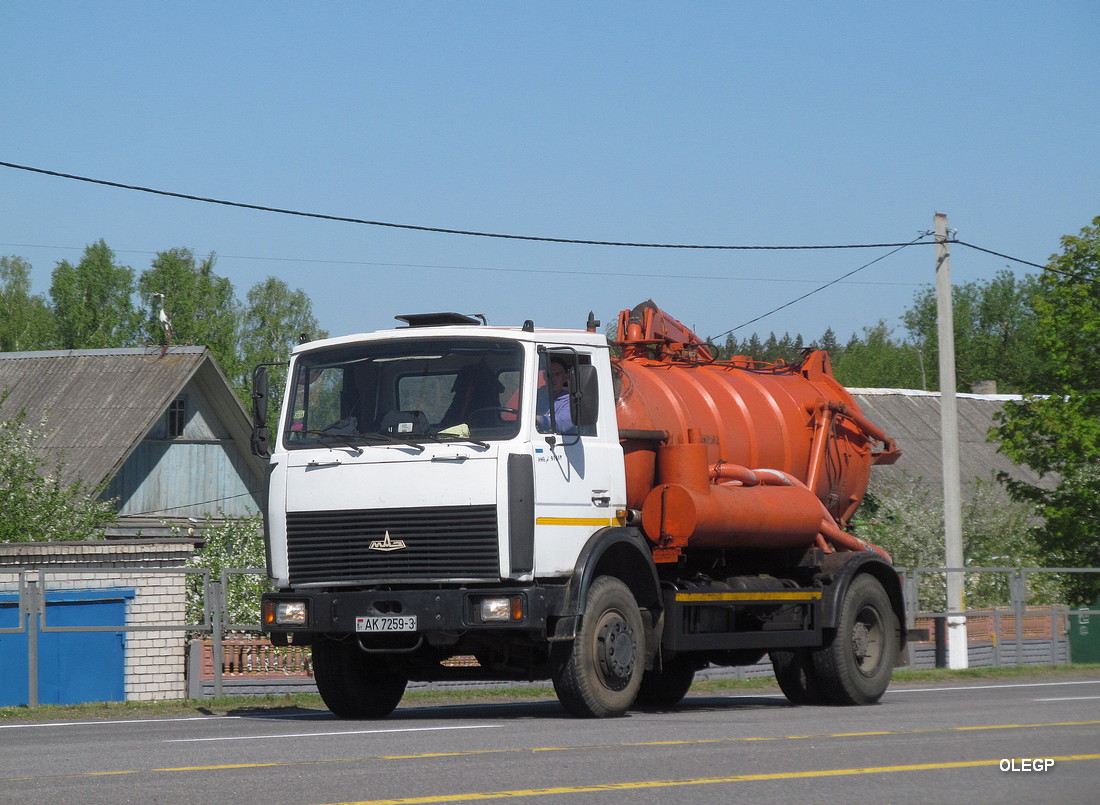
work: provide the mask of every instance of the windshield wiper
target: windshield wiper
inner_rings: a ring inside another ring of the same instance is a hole
[[[418,449],[418,452],[423,452],[425,448],[415,440],[398,438],[382,433],[374,432],[370,433],[356,434],[359,439],[379,441],[388,444],[393,444],[413,447]]]
[[[355,451],[357,455],[362,455],[363,451],[362,448],[355,444],[350,435],[346,434],[330,433],[330,432],[315,430],[308,430],[304,433],[317,436],[321,438],[333,439],[338,441],[345,446]]]
[[[424,446],[415,442],[397,438],[381,433],[367,433],[345,434],[333,433],[322,431],[309,430],[305,432],[323,439],[332,439],[355,451],[357,455],[363,455],[363,450],[355,441],[379,441],[389,444],[395,444],[417,448],[419,452],[423,452]]]
[[[482,448],[490,448],[489,444],[483,441],[466,436],[443,433],[439,434],[421,433],[409,434],[407,438],[399,438],[378,432],[350,434],[341,434],[322,431],[309,430],[304,432],[322,439],[332,439],[355,451],[357,455],[361,455],[364,451],[354,442],[359,441],[372,441],[413,447],[422,453],[425,448],[421,441],[428,441],[436,443],[459,442],[468,442]]]
[[[468,442],[483,448],[490,448],[489,444],[483,441],[467,436],[463,436],[451,433],[438,433],[434,434],[416,434],[437,443],[452,442]]]

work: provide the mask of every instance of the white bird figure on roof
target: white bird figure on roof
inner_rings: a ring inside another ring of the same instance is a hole
[[[160,307],[158,317],[165,330],[166,343],[171,343],[172,326],[164,307],[165,294],[161,293],[153,293],[153,297],[160,299]]]

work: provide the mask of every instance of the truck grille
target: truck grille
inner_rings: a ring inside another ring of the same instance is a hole
[[[287,513],[287,537],[290,581],[293,585],[361,582],[377,580],[480,579],[496,581],[499,577],[498,540],[496,509],[495,505],[482,505]],[[388,531],[390,546],[404,542],[405,548],[390,550],[371,549],[370,544],[384,541]]]

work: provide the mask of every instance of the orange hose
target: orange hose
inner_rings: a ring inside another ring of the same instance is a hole
[[[872,551],[880,555],[888,561],[892,561],[891,557],[884,549],[863,540],[841,529],[835,522],[825,505],[818,499],[823,515],[821,523],[821,536],[830,543],[851,551]],[[773,486],[776,480],[785,485],[795,485],[805,488],[809,488],[797,478],[779,470],[765,469],[758,469],[754,471],[761,483],[768,485],[770,478]]]

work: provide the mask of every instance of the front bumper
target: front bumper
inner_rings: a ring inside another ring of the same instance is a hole
[[[357,618],[417,616],[417,632],[499,629],[545,632],[548,620],[561,611],[564,598],[563,590],[555,588],[527,587],[503,587],[472,589],[402,590],[319,592],[312,591],[269,593],[262,597],[263,630],[274,634],[301,635],[316,633],[355,633]],[[483,603],[486,599],[506,599],[510,602],[508,619],[504,620],[485,619]],[[275,613],[297,602],[304,605],[298,623],[281,622]]]

